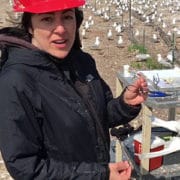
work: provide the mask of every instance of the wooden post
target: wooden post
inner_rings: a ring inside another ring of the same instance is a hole
[[[176,109],[174,108],[169,108],[168,115],[168,120],[175,120],[176,113]]]
[[[123,86],[117,77],[116,78],[116,97],[118,97],[121,93],[123,90]]]
[[[122,151],[120,141],[121,140],[117,139],[116,142],[115,148],[116,146],[115,151],[115,161],[118,162],[122,161]],[[116,78],[116,97],[118,97],[121,93],[123,89],[123,86],[117,77]]]
[[[96,12],[97,9],[97,4],[96,0],[94,2],[94,6]]]
[[[120,141],[119,139],[116,140],[115,149],[115,162],[119,162],[122,161],[122,150],[121,146]]]
[[[143,105],[143,112],[142,129],[142,153],[148,153],[150,152],[151,138],[151,121],[150,117],[152,114],[152,112],[147,106]],[[142,159],[141,162],[141,166],[140,171],[141,169],[141,174],[147,174],[149,171],[149,159]]]

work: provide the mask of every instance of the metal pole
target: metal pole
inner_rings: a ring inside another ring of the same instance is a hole
[[[173,31],[172,38],[172,63],[174,67],[175,59],[175,51],[174,53],[175,49],[175,35]]]
[[[131,6],[131,0],[129,0],[129,27],[131,31],[131,21],[132,17]]]
[[[132,13],[131,4],[131,0],[129,0],[129,26],[130,38],[132,42],[133,38],[133,34],[132,27],[131,24],[132,26],[132,20],[131,22],[132,18]]]
[[[145,48],[145,29],[143,29],[143,48]]]

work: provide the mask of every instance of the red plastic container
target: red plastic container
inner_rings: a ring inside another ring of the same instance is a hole
[[[163,140],[160,138],[156,136],[152,136],[151,141],[151,145],[150,152],[160,151],[160,150],[164,149],[164,140]],[[162,165],[163,161],[163,157],[161,155],[160,157],[152,158],[150,158],[149,165],[149,171],[151,171],[158,168]],[[142,135],[140,134],[138,134],[134,136],[134,152],[140,154],[142,151]],[[135,155],[135,162],[139,165],[140,165],[140,161],[139,157]]]

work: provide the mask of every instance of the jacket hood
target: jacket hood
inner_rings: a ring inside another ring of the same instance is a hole
[[[30,43],[22,39],[15,37],[8,36],[4,35],[0,35],[0,42],[1,56],[1,60],[0,64],[1,68],[4,66],[6,67],[11,65],[18,64],[23,64],[31,66],[35,66],[48,67],[50,62],[42,55],[46,53],[39,50],[34,46]]]
[[[9,46],[14,47],[22,47],[30,49],[36,49],[36,47],[34,46],[29,42],[20,38],[11,36],[4,34],[0,34],[0,49],[3,50],[5,48]]]
[[[26,51],[35,51],[38,49],[30,43],[30,39],[29,41],[25,36],[25,33],[20,29],[8,27],[5,28],[1,29],[0,30],[0,47],[1,53],[0,60],[1,58],[0,64],[1,68],[6,62],[6,66],[8,63],[8,65],[18,63],[28,63],[27,58],[28,60]],[[23,49],[23,54],[22,52]],[[12,57],[14,58],[11,58]]]
[[[31,49],[23,47],[24,48],[16,47],[9,47],[8,50],[8,60],[6,60],[5,65],[7,66],[17,64],[21,64],[38,67],[45,69],[47,68],[48,69],[54,65],[55,64],[63,64],[61,65],[68,64],[73,60],[71,59],[76,57],[78,53],[74,50],[70,50],[72,51],[68,54],[68,56],[63,59],[59,59],[55,57],[54,57],[47,53],[38,49]]]
[[[49,70],[53,72],[58,72],[60,68],[66,75],[67,73],[69,77],[72,73],[81,81],[87,81],[86,77],[89,77],[91,73],[92,74],[99,74],[96,72],[94,72],[96,68],[95,67],[95,63],[93,59],[89,54],[84,52],[80,49],[72,49],[68,55],[63,59],[59,59],[55,57],[52,56],[44,51],[42,51],[37,48],[31,44],[31,43],[23,33],[17,31],[15,35],[14,36],[14,31],[12,34],[10,28],[10,32],[8,28],[8,31],[5,30],[5,33],[0,30],[0,48],[2,52],[0,64],[0,68],[1,68],[17,64],[22,64],[30,66],[37,67],[41,69],[45,69]]]
[[[30,42],[31,42],[29,35],[22,29],[14,27],[7,27],[0,29],[0,49],[3,50],[3,49],[9,47],[7,46],[21,47],[25,47],[30,49],[35,48]]]
[[[58,62],[62,62],[67,61],[66,58],[69,62],[70,57],[71,57],[75,50],[72,50],[67,57],[63,59],[59,59],[55,57],[54,57],[49,54],[45,52],[40,50],[26,40],[22,38],[20,38],[6,32],[7,33],[1,33],[0,31],[0,45],[1,55],[0,60],[1,58],[0,64],[1,68],[5,63],[7,66],[15,64],[24,64],[32,66],[40,66],[45,68],[52,64],[52,61]]]

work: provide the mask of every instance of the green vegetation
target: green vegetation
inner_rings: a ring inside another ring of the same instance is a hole
[[[138,51],[139,53],[146,54],[147,53],[147,49],[142,45],[136,44],[131,44],[133,45],[129,46],[128,51],[131,52]]]
[[[131,64],[130,65],[135,69],[151,70],[156,69],[167,69],[167,67],[165,67],[161,64],[158,63],[156,59],[154,59],[151,57],[149,58],[148,59],[143,61],[139,61],[131,62]],[[129,52],[137,52],[143,54],[147,54],[148,50],[142,45],[137,44],[133,44],[129,46],[128,49]]]
[[[147,68],[147,70],[160,69],[166,69],[162,66],[164,65],[159,64],[156,60],[152,58],[148,58],[147,60],[143,61],[139,61],[131,62],[131,66],[135,69],[142,69],[146,70]]]

